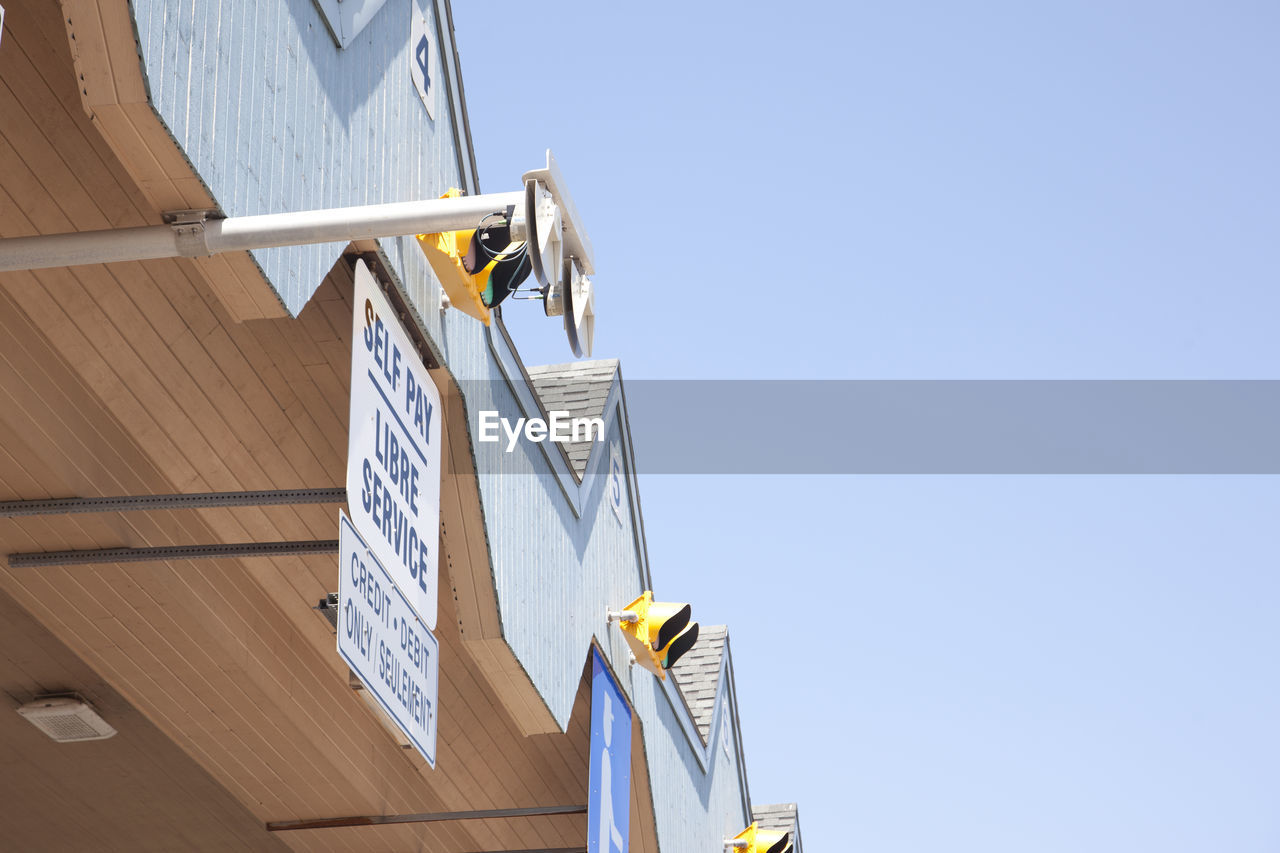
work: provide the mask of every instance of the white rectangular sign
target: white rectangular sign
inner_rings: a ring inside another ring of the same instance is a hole
[[[437,736],[438,668],[438,641],[412,610],[407,600],[355,530],[345,513],[340,514],[340,571],[338,613],[338,652],[361,682],[434,769]]]
[[[348,503],[354,525],[419,616],[433,631],[437,623],[440,469],[442,416],[440,395],[418,353],[379,286],[362,261],[357,263],[355,279],[347,486]]]

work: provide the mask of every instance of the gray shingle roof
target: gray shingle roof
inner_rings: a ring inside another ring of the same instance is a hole
[[[726,626],[699,626],[699,637],[695,644],[670,670],[688,705],[705,745],[708,740],[713,715],[722,659],[727,639],[728,630]]]
[[[548,414],[553,411],[567,411],[572,418],[601,416],[618,368],[617,359],[607,359],[560,364],[525,367],[532,385]],[[588,459],[595,442],[580,441],[566,444],[565,449],[574,468],[580,478],[584,475]]]
[[[784,831],[792,833],[792,842],[794,853],[801,853],[801,846],[799,834],[798,809],[797,804],[793,803],[752,806],[752,819],[757,822],[761,829]]]

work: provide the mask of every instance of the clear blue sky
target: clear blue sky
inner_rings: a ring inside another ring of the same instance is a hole
[[[1280,8],[1271,3],[700,4],[457,3],[453,5],[483,190],[509,190],[553,148],[596,245],[597,357],[621,358],[625,378],[1189,378],[1280,378],[1280,109]],[[646,477],[640,481],[653,573],[660,597],[692,601],[696,619],[730,625],[752,798],[758,803],[798,800],[809,849],[947,853],[1280,850],[1280,542],[1280,481],[1264,477]],[[505,317],[528,364],[569,360],[561,332],[532,304],[515,304]],[[811,440],[839,441],[840,424],[814,424]]]

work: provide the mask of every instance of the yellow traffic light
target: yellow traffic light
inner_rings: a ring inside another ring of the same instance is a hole
[[[788,853],[792,848],[790,832],[762,829],[758,829],[758,822],[753,822],[749,827],[730,840],[726,842],[726,846],[745,853]]]
[[[665,670],[676,663],[695,643],[698,635],[698,623],[690,622],[691,607],[684,603],[654,602],[651,591],[646,591],[616,616],[620,621],[620,626],[637,662],[665,680]]]
[[[489,325],[490,309],[505,299],[529,274],[531,267],[524,243],[510,241],[509,224],[501,221],[475,229],[416,235],[419,245],[449,298],[451,305]],[[462,194],[455,188],[444,194],[441,198],[456,198]]]

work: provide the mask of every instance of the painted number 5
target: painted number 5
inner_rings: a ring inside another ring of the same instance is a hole
[[[623,470],[621,456],[616,446],[610,446],[609,489],[609,501],[620,522],[624,522],[623,513]]]

